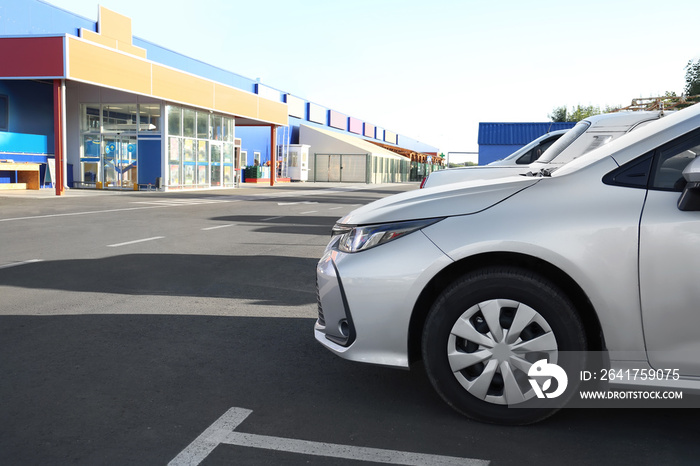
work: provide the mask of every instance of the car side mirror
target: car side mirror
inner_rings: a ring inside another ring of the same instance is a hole
[[[682,172],[683,176],[686,181],[686,185],[678,202],[678,209],[682,211],[700,211],[700,157],[697,157],[689,163]]]

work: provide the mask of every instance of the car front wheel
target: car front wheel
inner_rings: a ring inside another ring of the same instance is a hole
[[[527,424],[541,420],[552,414],[570,398],[577,384],[574,378],[584,366],[585,335],[582,323],[571,300],[553,284],[539,275],[514,267],[489,267],[464,275],[443,291],[430,310],[423,332],[422,351],[427,374],[434,388],[449,405],[466,416],[480,421],[503,424]],[[545,366],[559,365],[569,377],[556,378],[556,383],[546,379],[540,386],[541,379],[532,375]],[[556,403],[543,404],[541,399],[553,395],[557,397]],[[553,393],[543,394],[551,387],[558,387]]]

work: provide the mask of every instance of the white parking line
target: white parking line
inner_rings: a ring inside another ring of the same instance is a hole
[[[283,216],[273,216],[275,217],[264,218],[266,219],[261,219],[261,221],[268,221],[276,219],[283,218]]]
[[[138,243],[150,241],[165,238],[162,236],[158,236],[156,237],[146,238],[127,242],[119,243],[115,244],[107,245],[107,247],[119,247]]]
[[[236,225],[232,224],[228,224],[226,225],[222,225],[204,228],[200,229],[203,231],[207,231],[231,227]]]
[[[205,204],[215,204],[233,202],[232,200],[226,199],[215,199],[193,198],[180,199],[176,198],[172,198],[168,199],[156,199],[145,201],[137,201],[131,202],[137,204],[145,204],[162,206],[166,207],[179,206],[185,206]]]
[[[303,204],[305,205],[314,204],[318,204],[318,202],[312,201],[302,201],[300,202],[278,202],[279,207],[280,206],[295,205]]]
[[[44,261],[40,259],[31,259],[33,260],[29,260],[12,263],[3,265],[0,265],[0,269],[2,269],[14,267],[32,263],[40,262]]]
[[[319,211],[307,211],[305,212],[304,212],[299,213],[303,215],[306,214],[316,213]]]
[[[0,219],[0,222],[4,222],[21,220],[25,220],[62,217],[75,216],[97,214],[120,212],[140,210],[147,209],[151,209],[156,208],[153,206],[146,207],[142,207],[124,208],[95,211],[75,212],[71,213],[53,214],[42,215],[34,216],[20,217]]]
[[[168,463],[168,466],[199,465],[220,444],[224,444],[331,458],[337,458],[378,463],[402,465],[460,466],[476,466],[489,465],[489,461],[484,460],[415,453],[308,441],[234,432],[235,428],[243,422],[253,411],[235,407],[230,409],[199,436],[184,450]]]

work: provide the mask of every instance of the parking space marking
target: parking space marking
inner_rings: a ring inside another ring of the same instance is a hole
[[[2,269],[14,267],[43,261],[42,259],[33,259],[31,260],[21,261],[8,264],[0,265],[0,269]]]
[[[207,231],[231,227],[236,225],[234,224],[228,224],[226,225],[222,225],[204,228],[202,228],[202,231]]]
[[[194,198],[183,199],[173,198],[168,199],[157,199],[145,201],[133,201],[134,204],[143,204],[163,206],[185,206],[205,204],[215,204],[231,202],[233,200],[223,199],[216,199]]]
[[[268,221],[277,219],[282,218],[284,217],[282,216],[275,216],[273,217],[272,217],[261,219],[261,221]]]
[[[8,218],[0,219],[0,222],[5,222],[21,220],[28,220],[63,217],[109,213],[131,211],[147,209],[151,209],[155,206],[148,206],[146,207],[139,207],[125,208],[111,209],[96,211],[91,211],[77,212],[56,214],[52,214],[32,216],[22,217]]]
[[[317,211],[313,210],[315,211],[308,211],[299,213],[302,215],[314,213],[315,213],[319,212]]]
[[[195,466],[201,464],[219,444],[223,444],[308,455],[397,465],[464,466],[485,466],[491,462],[486,460],[425,454],[316,442],[236,432],[234,431],[253,411],[247,409],[232,407],[208,428],[185,449],[169,462],[167,466]]]
[[[107,247],[119,247],[144,242],[161,239],[165,238],[162,236],[158,236],[156,237],[147,238],[120,243],[115,244],[107,245]]]

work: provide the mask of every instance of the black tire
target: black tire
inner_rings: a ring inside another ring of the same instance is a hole
[[[499,266],[480,269],[462,276],[443,291],[431,308],[423,330],[422,353],[427,375],[438,394],[454,409],[470,418],[483,422],[511,425],[521,425],[540,421],[557,411],[573,394],[578,384],[578,373],[584,368],[586,344],[582,322],[571,300],[553,284],[536,274],[521,268]],[[542,358],[554,363],[553,357],[568,375],[568,387],[556,400],[537,398],[521,359],[526,359],[530,364]],[[537,343],[547,348],[546,352],[526,351]],[[456,369],[452,370],[447,352],[452,350],[451,357]],[[471,363],[490,353],[483,362]],[[469,361],[469,366],[461,369],[463,361]],[[490,341],[497,342],[501,341],[489,349]],[[534,320],[525,325],[529,316]]]

